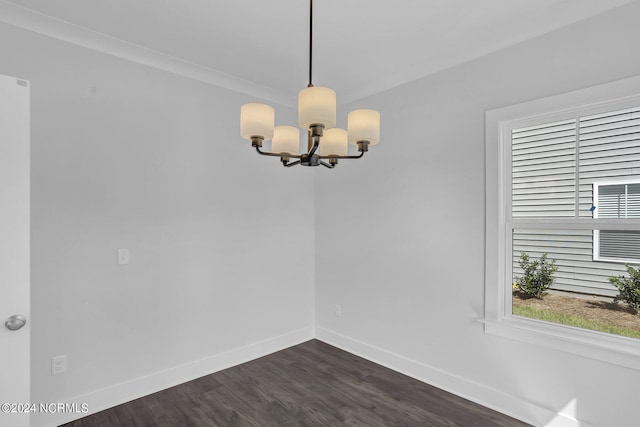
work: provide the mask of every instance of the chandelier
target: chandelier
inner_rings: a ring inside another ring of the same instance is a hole
[[[309,43],[309,84],[298,93],[298,126],[307,132],[307,151],[300,154],[300,130],[292,126],[275,126],[275,109],[269,105],[258,103],[242,104],[240,116],[240,134],[243,139],[249,140],[258,153],[265,156],[280,157],[282,163],[286,168],[297,165],[308,166],[317,166],[322,165],[328,168],[334,168],[340,159],[354,159],[361,158],[370,146],[379,143],[380,114],[376,111],[367,109],[352,110],[348,115],[347,131],[336,127],[336,94],[332,89],[312,85],[313,14],[313,0],[310,0]],[[348,144],[357,146],[360,155],[348,155]],[[271,152],[262,151],[262,145],[265,140],[272,140]]]

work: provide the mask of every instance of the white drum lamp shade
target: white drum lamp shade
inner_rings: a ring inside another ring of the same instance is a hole
[[[299,144],[300,132],[298,128],[291,126],[275,126],[272,142],[272,147],[271,152],[276,153],[294,155],[299,155]]]
[[[275,109],[267,104],[253,103],[243,104],[241,108],[240,125],[240,131],[241,137],[247,140],[250,140],[254,137],[260,137],[266,140],[271,140],[274,133]]]
[[[334,155],[341,156],[346,156],[348,152],[348,142],[347,131],[340,128],[333,128],[325,131],[320,143],[320,156],[327,156]]]
[[[374,110],[364,109],[351,111],[348,115],[348,140],[349,144],[357,145],[358,141],[368,141],[370,146],[379,143],[380,123],[380,113]]]
[[[303,129],[308,129],[312,125],[324,125],[325,129],[333,128],[336,123],[336,93],[331,89],[323,87],[307,87],[299,92],[298,99],[298,114],[299,126]]]

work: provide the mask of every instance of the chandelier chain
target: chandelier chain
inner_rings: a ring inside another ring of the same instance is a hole
[[[313,87],[312,80],[312,60],[313,38],[313,0],[310,0],[310,16],[309,31],[310,35],[309,36],[309,82],[307,87]]]

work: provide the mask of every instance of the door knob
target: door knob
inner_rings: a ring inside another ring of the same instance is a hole
[[[18,330],[22,328],[26,323],[26,317],[22,315],[14,315],[10,317],[9,317],[5,323],[6,328],[12,331]]]

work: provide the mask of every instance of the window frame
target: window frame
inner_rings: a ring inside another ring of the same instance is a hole
[[[629,264],[640,264],[640,259],[628,258],[620,258],[604,257],[600,256],[600,230],[593,230],[593,260],[595,261],[616,263]],[[640,184],[640,180],[604,180],[602,181],[595,181],[593,184],[593,203],[597,206],[599,195],[599,188],[603,186],[623,185]],[[596,220],[598,217],[598,208],[594,212],[593,216]]]
[[[512,197],[511,180],[511,130],[546,122],[554,122],[575,117],[596,114],[604,110],[614,111],[640,105],[640,75],[631,78],[489,111],[485,115],[485,311],[483,319],[478,320],[484,324],[485,333],[545,347],[640,370],[640,340],[511,315],[511,295],[512,261],[512,246],[511,231],[515,228],[565,229],[640,229],[640,220],[591,218],[549,219],[511,218]]]

